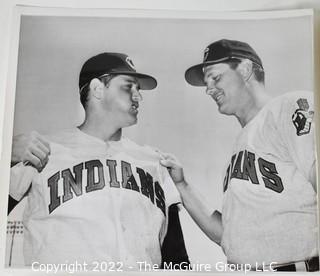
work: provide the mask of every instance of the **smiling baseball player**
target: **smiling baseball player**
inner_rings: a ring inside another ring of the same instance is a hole
[[[183,204],[200,227],[212,240],[221,245],[229,263],[250,264],[252,268],[259,269],[265,265],[277,271],[315,271],[319,269],[317,223],[316,165],[315,152],[313,93],[300,91],[287,93],[272,100],[265,90],[263,65],[257,53],[245,42],[223,39],[210,44],[205,50],[203,62],[188,69],[185,74],[186,81],[193,86],[206,86],[206,92],[216,103],[221,114],[236,116],[242,128],[233,147],[233,153],[226,168],[223,186],[224,194],[222,214],[218,211],[212,212],[192,186],[185,180],[181,166],[175,157],[168,155],[162,161],[163,165],[170,168],[170,173],[181,195]]]
[[[185,249],[176,206],[180,200],[179,195],[166,169],[159,164],[161,154],[152,148],[145,146],[141,146],[122,136],[122,128],[136,124],[141,96],[139,89],[148,90],[155,88],[157,84],[153,77],[136,72],[132,62],[127,55],[116,53],[103,53],[89,59],[82,67],[79,80],[80,96],[86,115],[84,123],[79,127],[46,137],[50,142],[50,157],[45,167],[39,172],[33,167],[20,163],[12,168],[10,188],[10,196],[19,201],[27,193],[28,201],[23,220],[25,229],[24,244],[25,265],[31,265],[35,262],[47,264],[80,263],[86,262],[91,268],[101,269],[100,264],[112,266],[115,271],[138,269],[140,261],[160,267],[163,262],[189,262]],[[170,236],[166,235],[170,229]]]

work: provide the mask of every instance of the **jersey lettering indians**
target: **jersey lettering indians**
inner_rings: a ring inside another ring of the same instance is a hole
[[[313,110],[313,94],[308,92],[292,92],[276,98],[269,102],[241,131],[236,140],[230,162],[226,169],[224,181],[224,195],[222,213],[223,232],[222,241],[222,248],[228,257],[228,261],[236,263],[265,264],[273,262],[282,263],[301,261],[318,255],[317,242],[317,207],[315,187],[315,171],[316,167]]]
[[[45,263],[86,262],[90,265],[94,262],[111,261],[121,261],[125,267],[137,267],[137,261],[145,261],[151,264],[161,264],[161,245],[167,230],[168,216],[168,208],[171,204],[179,202],[179,197],[174,185],[166,169],[159,164],[160,154],[148,147],[142,147],[125,138],[117,142],[106,143],[96,138],[85,134],[77,129],[72,129],[50,137],[51,154],[48,164],[41,173],[35,173],[32,178],[32,185],[28,195],[28,202],[24,217],[25,232],[24,247],[25,264],[30,264],[34,261]],[[14,172],[11,176],[10,192],[17,200],[24,193],[18,190],[24,185],[15,184],[20,178]],[[34,168],[20,166],[20,170]],[[26,183],[25,190],[29,189]]]
[[[80,163],[70,168],[57,172],[48,179],[48,186],[50,189],[50,196],[49,213],[51,213],[62,204],[74,198],[74,195],[78,197],[86,193],[94,192],[105,188],[106,184],[113,188],[118,188],[127,189],[138,192],[145,196],[166,215],[165,210],[166,208],[165,203],[164,192],[158,181],[154,181],[152,175],[142,169],[143,168],[136,167],[136,172],[139,176],[140,185],[138,186],[137,181],[133,174],[133,165],[125,161],[121,160],[120,164],[121,170],[121,176],[118,181],[117,171],[116,170],[118,165],[117,160],[107,159],[105,161],[105,165],[99,160],[92,160]],[[58,193],[58,186],[61,179],[63,180],[63,193],[62,200]],[[85,188],[82,186],[84,172],[87,175]],[[107,170],[107,179],[104,178]]]
[[[245,150],[237,153],[232,156],[230,165],[228,167],[226,175],[224,181],[224,193],[227,189],[230,179],[235,178],[249,181],[253,184],[260,185],[258,177],[258,173],[260,174],[263,181],[265,187],[279,193],[283,192],[283,184],[281,179],[278,173],[276,168],[276,164],[268,161],[260,157],[256,159],[255,153]]]

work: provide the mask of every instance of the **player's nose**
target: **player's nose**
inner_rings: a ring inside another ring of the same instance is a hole
[[[215,84],[216,84],[214,80],[209,78],[208,80],[207,78],[205,82],[206,86],[206,93],[207,95],[211,95],[212,96],[217,89]]]
[[[136,102],[139,102],[143,100],[142,96],[139,90],[140,89],[133,89],[132,96],[132,100]]]
[[[213,96],[216,91],[217,91],[216,87],[212,86],[207,86],[205,91],[207,95]]]

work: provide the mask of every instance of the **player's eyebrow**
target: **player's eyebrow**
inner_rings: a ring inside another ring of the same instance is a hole
[[[129,78],[125,79],[125,81],[131,84],[134,84],[138,87],[136,88],[140,90],[140,86],[139,82],[136,78],[132,79],[133,78]]]
[[[204,78],[214,77],[212,78],[214,78],[221,74],[221,73],[213,71],[209,72],[210,73],[206,72],[204,74]]]

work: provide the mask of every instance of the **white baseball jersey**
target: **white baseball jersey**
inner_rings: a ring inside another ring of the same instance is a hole
[[[226,172],[224,183],[224,197],[222,215],[223,230],[222,247],[230,263],[266,264],[277,262],[278,264],[305,260],[318,254],[317,250],[317,212],[316,193],[313,185],[316,181],[315,177],[316,161],[315,157],[314,116],[313,94],[308,92],[292,92],[276,98],[271,101],[244,127],[236,140],[231,160]]]
[[[178,193],[167,171],[159,162],[160,154],[151,148],[146,146],[142,147],[125,138],[117,142],[105,142],[94,137],[88,135],[77,129],[72,129],[50,138],[51,152],[48,163],[42,172],[38,173],[31,167],[25,167],[21,164],[12,169],[10,189],[11,196],[18,200],[27,190],[32,178],[32,185],[28,195],[28,204],[24,214],[25,237],[24,248],[25,262],[27,266],[33,262],[62,264],[68,262],[85,262],[91,265],[95,262],[122,261],[125,267],[138,267],[137,261],[144,261],[151,264],[161,264],[161,246],[166,232],[168,220],[168,207],[172,204],[180,201]]]

